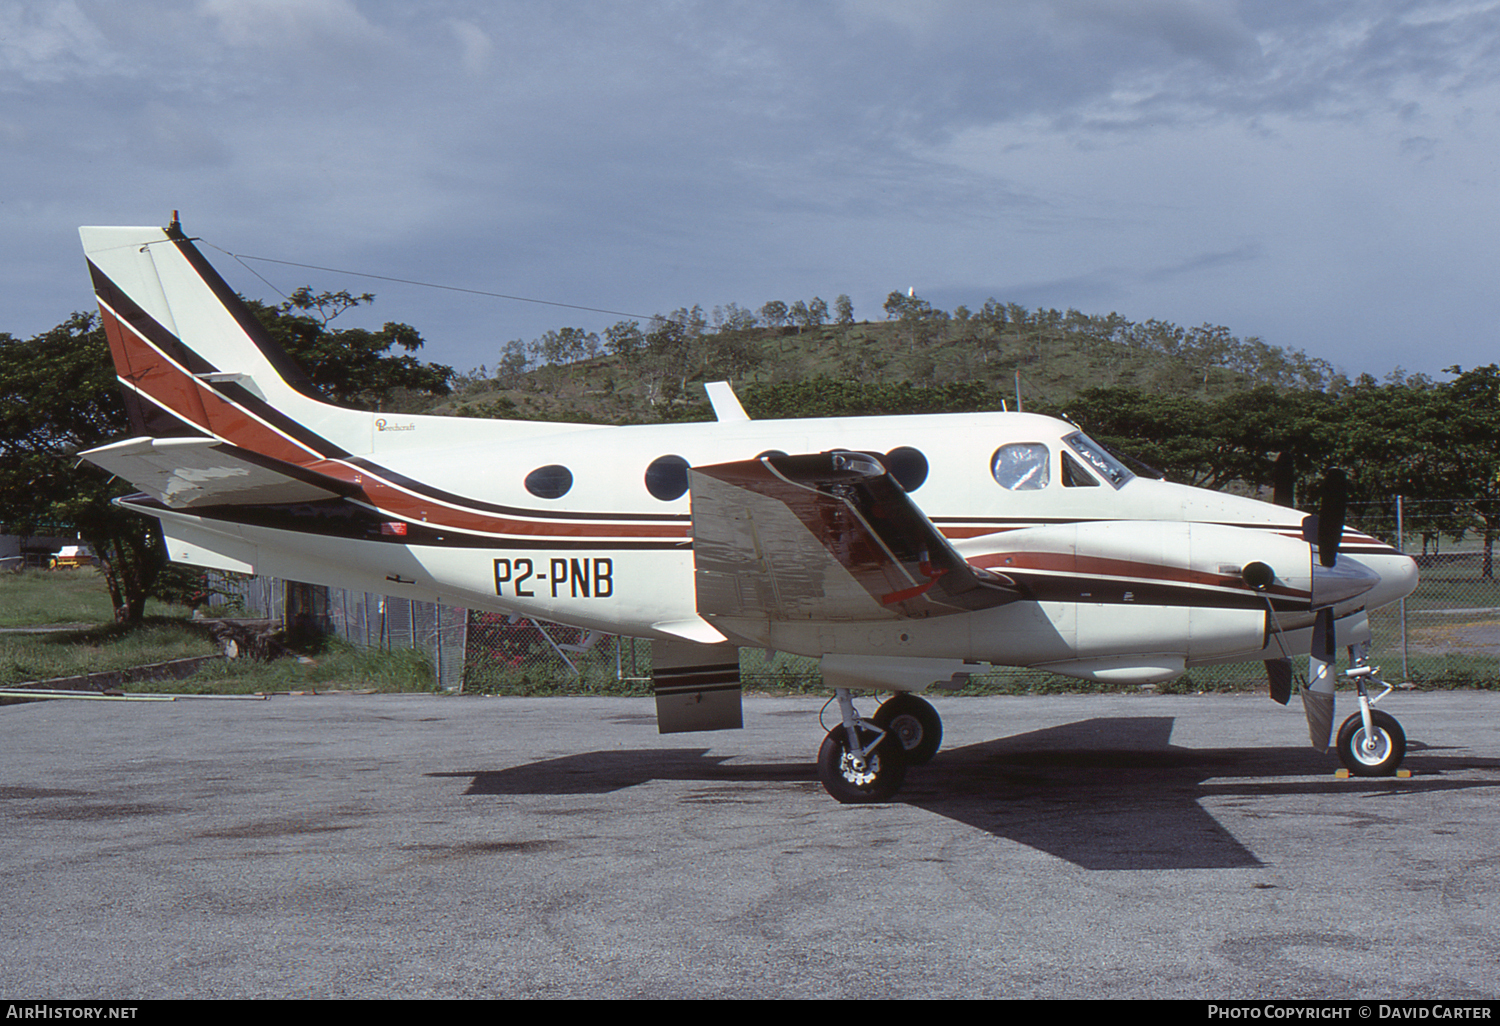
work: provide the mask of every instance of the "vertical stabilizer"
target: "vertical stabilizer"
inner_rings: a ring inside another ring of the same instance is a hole
[[[168,227],[83,227],[80,231],[111,352],[136,432],[152,437],[211,436],[289,463],[302,463],[370,451],[373,414],[339,408],[319,400],[309,379],[274,341],[263,326],[174,223]]]

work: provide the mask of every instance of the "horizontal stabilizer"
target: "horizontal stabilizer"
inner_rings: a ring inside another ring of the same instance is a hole
[[[698,612],[707,619],[794,621],[869,621],[927,617],[983,609],[1016,600],[1020,590],[1005,576],[971,566],[955,551],[876,458],[862,453],[837,452],[795,456],[778,456],[693,468],[690,473]]]
[[[348,494],[348,486],[330,477],[209,438],[135,438],[93,449],[80,454],[85,459],[126,480],[169,507],[179,509],[229,504],[249,505],[317,501]]]

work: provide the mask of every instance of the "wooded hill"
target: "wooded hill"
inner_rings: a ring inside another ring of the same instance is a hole
[[[1261,386],[1285,390],[1325,390],[1343,383],[1328,362],[1267,344],[1257,338],[1240,339],[1222,326],[1184,328],[1164,321],[1131,322],[1115,314],[1099,316],[986,302],[980,311],[942,311],[915,297],[893,293],[885,304],[888,320],[854,322],[846,296],[838,299],[841,318],[829,324],[823,302],[766,305],[756,314],[731,304],[706,316],[701,308],[681,309],[647,323],[620,322],[600,335],[562,328],[529,343],[515,339],[500,350],[498,367],[454,376],[454,393],[430,412],[473,416],[617,423],[711,418],[699,381],[731,379],[753,417],[783,417],[950,411],[1017,407],[1059,406],[1087,388],[1118,387],[1158,394],[1214,396]]]

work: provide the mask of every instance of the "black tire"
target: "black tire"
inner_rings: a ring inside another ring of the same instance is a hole
[[[853,766],[845,728],[841,723],[832,729],[822,743],[818,757],[818,777],[828,794],[843,804],[877,803],[889,801],[901,787],[906,773],[906,763],[893,736],[888,734],[868,757],[864,769]],[[871,736],[866,729],[860,732],[867,738]]]
[[[1365,734],[1362,716],[1357,713],[1346,719],[1339,729],[1337,737],[1338,758],[1351,775],[1369,777],[1394,775],[1406,754],[1406,739],[1403,730],[1394,718],[1382,711],[1371,711],[1371,718],[1375,743],[1371,750],[1365,750]]]
[[[925,700],[909,693],[899,693],[881,705],[872,718],[876,725],[892,733],[900,743],[907,765],[923,765],[930,761],[940,748],[943,733],[942,722],[935,708]]]

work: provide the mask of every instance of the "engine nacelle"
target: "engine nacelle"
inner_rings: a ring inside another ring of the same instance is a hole
[[[1266,648],[1268,632],[1267,602],[1281,614],[1305,613],[1311,608],[1314,570],[1308,544],[1275,530],[1175,521],[1099,521],[1023,529],[966,541],[962,548],[971,563],[1013,578],[1034,600],[1071,614],[1072,622],[1057,625],[1071,636],[1073,658],[1033,664],[1052,671],[1093,680],[1144,683],[1172,679],[1191,665],[1250,657]],[[1254,562],[1271,570],[1252,587],[1244,568]],[[1352,579],[1361,572],[1356,568],[1343,572]]]

